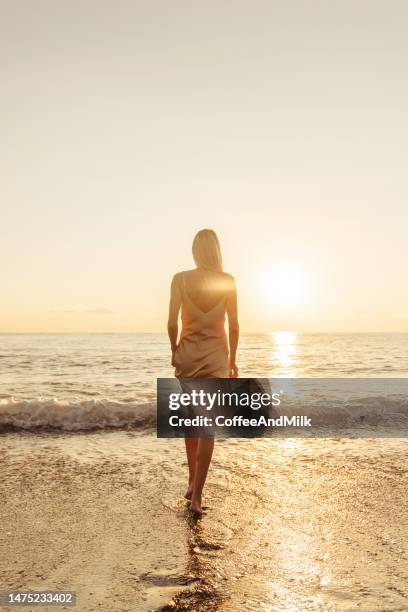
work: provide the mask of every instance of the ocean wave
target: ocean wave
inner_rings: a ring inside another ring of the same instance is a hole
[[[311,418],[313,426],[330,426],[336,428],[360,426],[387,427],[401,427],[406,428],[408,424],[408,398],[404,395],[385,395],[352,398],[352,397],[343,400],[321,399],[313,401],[309,400],[304,402],[294,401],[288,401],[276,410],[277,415],[299,416],[305,415]]]
[[[116,401],[111,399],[93,399],[65,401],[54,398],[50,399],[41,398],[26,400],[9,398],[0,400],[0,433],[15,430],[54,430],[71,431],[94,430],[108,428],[124,428],[128,427],[145,428],[156,426],[156,413],[155,406],[151,403],[142,404]]]
[[[59,400],[55,398],[49,399],[41,398],[26,400],[11,398],[2,398],[0,402],[0,433],[18,430],[37,431],[41,430],[84,431],[113,428],[151,428],[156,426],[156,410],[155,403],[143,403],[118,401],[110,399]],[[293,416],[304,415],[312,418],[312,426],[338,429],[364,425],[376,427],[400,427],[406,429],[408,425],[408,398],[404,396],[368,396],[370,397],[349,398],[343,401],[339,400],[322,399],[311,401],[285,401],[284,405],[274,408],[270,416],[277,417],[281,415]],[[260,412],[252,411],[256,417]]]

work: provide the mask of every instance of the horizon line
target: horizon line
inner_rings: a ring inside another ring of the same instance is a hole
[[[167,335],[167,331],[0,331],[0,335],[123,335],[160,334]],[[327,331],[327,330],[312,331],[283,329],[275,329],[277,330],[261,331],[240,331],[240,335],[251,335],[260,334],[265,335],[279,333],[312,334],[408,334],[408,330],[390,331],[385,330],[363,331],[341,330],[338,331],[334,330]]]

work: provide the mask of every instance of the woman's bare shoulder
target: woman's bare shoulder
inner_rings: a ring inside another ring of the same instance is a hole
[[[190,269],[192,270],[183,270],[178,272],[173,275],[172,280],[172,284],[178,286],[180,286],[184,283],[186,279],[189,279],[194,278],[196,270],[194,269]]]
[[[230,287],[234,287],[235,285],[235,280],[234,276],[226,272],[222,272],[224,282],[230,286]]]
[[[172,286],[177,286],[181,284],[183,272],[182,271],[174,274],[172,278],[172,283],[171,281]]]

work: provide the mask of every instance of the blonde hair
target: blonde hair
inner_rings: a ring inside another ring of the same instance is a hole
[[[212,229],[201,229],[196,235],[193,241],[192,248],[192,252],[197,268],[205,270],[217,271],[221,272],[223,270],[221,249],[217,235]]]

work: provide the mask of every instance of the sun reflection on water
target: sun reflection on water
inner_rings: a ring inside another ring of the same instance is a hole
[[[280,332],[273,332],[272,334],[273,345],[271,355],[271,359],[274,366],[274,375],[281,377],[296,377],[296,362],[298,336],[296,332],[284,331]]]

